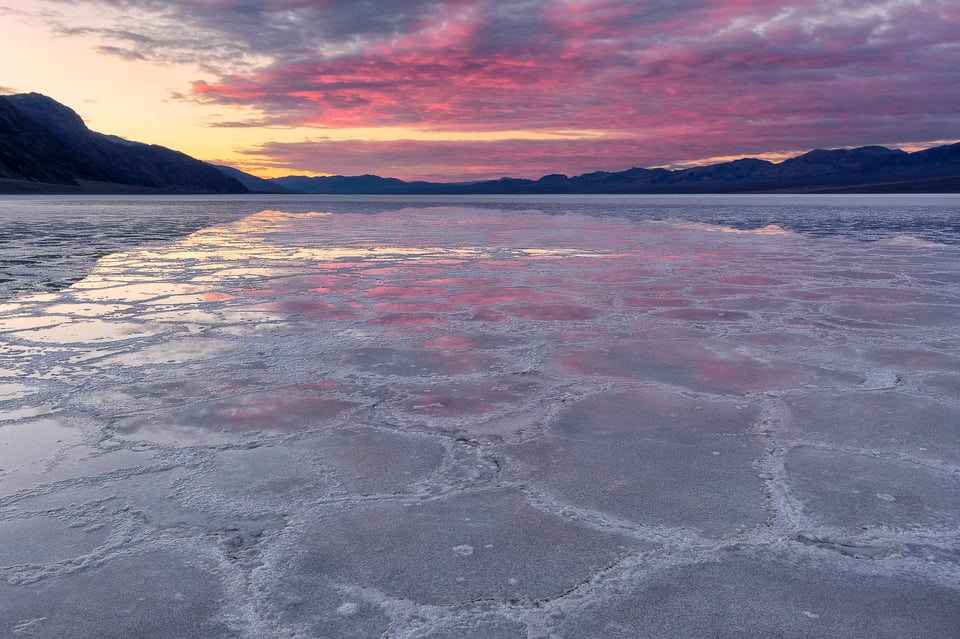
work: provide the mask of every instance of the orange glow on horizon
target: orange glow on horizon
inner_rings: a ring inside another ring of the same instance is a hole
[[[950,81],[955,70],[938,52],[953,46],[960,15],[945,3],[895,2],[867,11],[852,11],[844,5],[725,0],[665,7],[647,15],[625,0],[537,0],[517,5],[450,0],[393,7],[384,0],[378,11],[348,16],[336,2],[257,3],[174,0],[164,3],[103,0],[0,0],[0,57],[11,61],[0,79],[0,92],[39,92],[75,110],[94,131],[170,148],[209,162],[232,166],[261,177],[377,174],[406,180],[457,181],[621,171],[634,167],[681,169],[752,157],[776,163],[812,150],[881,145],[910,152],[954,142],[959,91]]]

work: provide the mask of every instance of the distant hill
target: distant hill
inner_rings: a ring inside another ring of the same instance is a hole
[[[227,176],[212,166],[179,152],[164,147],[133,142],[91,131],[74,111],[50,98],[36,93],[0,96],[0,192],[177,193],[246,193],[247,189],[237,180]]]
[[[289,176],[270,179],[271,182],[297,192],[316,194],[419,194],[441,192],[449,188],[460,186],[456,184],[421,182],[407,182],[394,178],[386,178],[374,175],[349,176],[340,176],[318,177],[296,176]]]
[[[960,192],[960,143],[911,153],[879,146],[870,146],[853,149],[815,150],[779,163],[752,158],[679,170],[634,168],[618,172],[594,172],[572,177],[556,174],[535,180],[512,178],[462,183],[405,182],[400,180],[369,175],[320,177],[290,176],[272,179],[276,183],[303,193],[330,194],[676,194],[721,193],[811,193]]]
[[[212,164],[213,167],[225,175],[240,182],[249,192],[253,193],[276,194],[285,194],[300,193],[300,191],[290,189],[274,181],[260,178],[249,174],[232,167],[221,165]]]
[[[412,182],[374,175],[318,177],[292,176],[263,180],[230,167],[212,165],[164,147],[144,144],[90,131],[73,110],[41,94],[0,95],[0,193],[298,193],[321,194],[639,194],[960,192],[960,144],[947,145],[912,153],[878,146],[833,150],[815,150],[779,163],[752,158],[679,170],[635,168],[617,172],[595,172],[574,176],[551,174],[536,180],[505,177],[501,179],[458,183]]]

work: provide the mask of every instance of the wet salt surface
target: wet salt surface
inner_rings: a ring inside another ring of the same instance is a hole
[[[808,237],[771,226],[752,233],[720,225],[434,206],[369,215],[266,211],[177,240],[106,255],[86,277],[64,290],[11,297],[0,311],[0,633],[28,637],[634,637],[638,636],[955,637],[960,627],[960,256],[956,247],[896,239],[874,242]]]

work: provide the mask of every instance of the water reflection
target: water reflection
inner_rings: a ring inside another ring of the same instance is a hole
[[[115,423],[114,434],[121,439],[145,440],[166,443],[177,442],[181,444],[206,444],[232,440],[234,435],[255,431],[282,433],[315,429],[331,421],[342,412],[352,407],[351,403],[327,398],[321,393],[292,389],[285,389],[276,393],[260,393],[236,395],[222,400],[194,403],[166,412],[166,420],[160,424],[152,415],[130,417]]]
[[[155,246],[106,257],[89,279],[55,294],[17,298],[0,311],[0,440],[0,523],[13,538],[0,552],[9,561],[56,561],[56,565],[6,568],[0,599],[27,635],[63,598],[109,612],[113,594],[96,586],[131,583],[149,600],[159,565],[162,591],[201,594],[194,630],[212,618],[215,635],[224,609],[250,604],[244,576],[254,567],[259,607],[290,636],[359,622],[371,636],[389,632],[397,604],[431,615],[394,628],[444,636],[485,626],[490,637],[522,635],[531,619],[569,637],[593,623],[540,620],[537,603],[573,589],[574,604],[588,599],[633,624],[662,590],[646,559],[683,568],[683,579],[726,561],[760,589],[811,557],[828,569],[838,592],[882,576],[881,589],[933,591],[948,608],[957,525],[960,395],[960,260],[955,249],[813,240],[789,234],[755,234],[585,216],[490,210],[412,210],[375,216],[270,214],[197,234],[189,242]],[[792,589],[778,589],[773,606],[799,613]],[[818,599],[793,621],[810,629]],[[869,563],[845,558],[836,551],[869,555]],[[196,569],[181,586],[187,554]]]
[[[78,429],[65,422],[52,419],[44,419],[35,421],[24,421],[19,423],[0,425],[0,477],[4,473],[41,463],[63,449],[80,442],[83,433]]]
[[[838,388],[862,379],[835,362],[806,363],[748,341],[751,334],[809,330],[944,329],[959,323],[950,262],[922,249],[896,246],[898,264],[850,242],[827,250],[778,226],[743,230],[699,224],[633,221],[575,215],[509,214],[450,209],[407,209],[401,213],[370,216],[264,210],[235,223],[197,231],[182,241],[108,255],[90,276],[54,297],[17,300],[0,319],[0,336],[36,345],[41,357],[61,348],[66,362],[45,372],[59,376],[69,367],[91,377],[105,372],[168,379],[168,402],[150,397],[146,411],[138,411],[132,386],[110,422],[117,438],[161,442],[228,442],[247,432],[280,434],[337,425],[358,406],[376,406],[372,414],[413,415],[440,425],[526,414],[542,403],[543,382],[510,383],[509,375],[539,375],[555,384],[653,383],[720,395],[817,385]],[[221,386],[217,396],[177,398],[180,390],[212,374]],[[318,378],[337,380],[344,388],[305,392],[302,385]],[[925,251],[914,277],[903,276],[911,250]],[[257,376],[251,389],[243,386],[240,370]],[[300,391],[271,381],[296,381]]]

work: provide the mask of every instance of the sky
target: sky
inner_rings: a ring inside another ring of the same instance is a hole
[[[361,174],[448,181],[616,171],[634,167],[680,167],[750,156],[776,161],[816,148],[840,148],[876,144],[913,150],[960,140],[960,4],[959,0],[819,1],[749,0],[272,0],[0,0],[0,92],[41,92],[75,109],[93,130],[174,148],[208,161],[232,165],[259,176]]]

